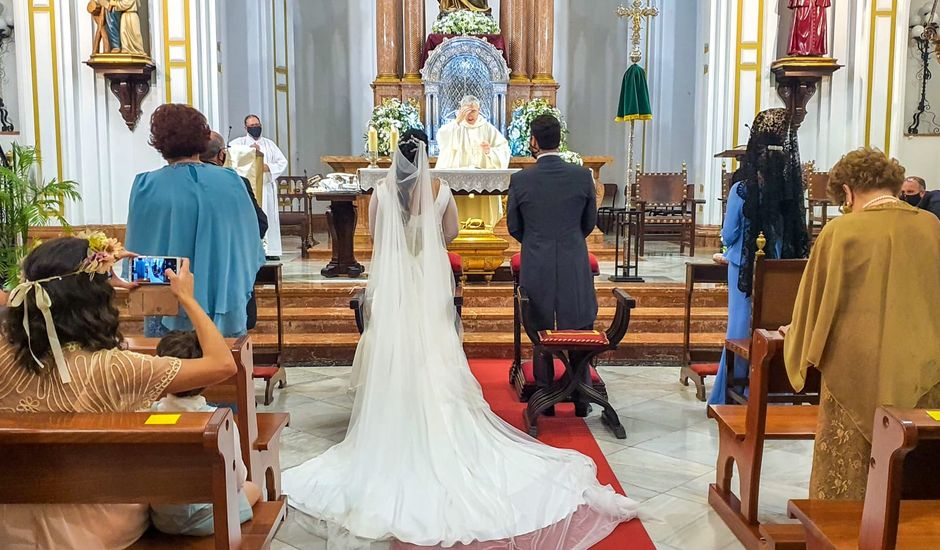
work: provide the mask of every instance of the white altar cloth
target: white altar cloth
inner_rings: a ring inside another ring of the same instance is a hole
[[[453,192],[461,194],[475,193],[500,194],[508,193],[511,177],[519,169],[453,169],[443,170],[431,169],[431,178],[440,178],[448,184]],[[358,174],[361,188],[367,192],[371,191],[377,183],[386,177],[387,169],[377,168],[365,168],[359,170]]]

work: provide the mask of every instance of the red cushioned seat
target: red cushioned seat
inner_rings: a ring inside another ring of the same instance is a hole
[[[540,344],[547,346],[563,346],[568,345],[581,347],[582,346],[599,347],[609,345],[609,341],[605,332],[593,330],[547,330],[538,332]]]
[[[521,266],[521,253],[517,253],[512,256],[510,264],[511,270],[514,276],[519,273]],[[600,275],[599,263],[598,259],[593,253],[589,253],[589,258],[592,274],[596,276]]]
[[[451,267],[455,275],[462,275],[463,273],[462,257],[457,254],[452,252],[448,252],[448,255]]]
[[[279,372],[279,367],[275,366],[254,366],[253,371],[252,378],[269,379],[275,376]]]
[[[533,360],[523,362],[522,367],[522,371],[524,378],[525,384],[535,384]],[[557,381],[561,379],[565,371],[564,363],[560,359],[556,358],[554,360],[554,381]],[[599,375],[593,366],[591,368],[591,378],[592,384],[603,383]]]
[[[689,366],[690,369],[696,374],[700,376],[717,376],[719,369],[719,364],[715,363],[697,363]]]

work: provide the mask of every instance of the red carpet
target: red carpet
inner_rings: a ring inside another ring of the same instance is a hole
[[[618,493],[625,494],[588,427],[583,420],[574,416],[573,405],[558,405],[556,417],[539,420],[540,433],[540,441],[556,447],[576,450],[590,457],[597,464],[598,478],[601,483],[611,485]],[[482,386],[484,395],[492,410],[505,420],[519,429],[523,429],[522,412],[526,406],[519,402],[513,389],[508,382],[509,360],[470,360],[471,370]],[[639,520],[634,520],[620,525],[608,538],[592,548],[600,550],[648,549],[655,550],[655,546]]]

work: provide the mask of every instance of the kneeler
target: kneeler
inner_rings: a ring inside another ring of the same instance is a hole
[[[455,281],[455,286],[454,304],[457,314],[458,319],[462,316],[463,296],[461,282],[463,275],[462,257],[454,253],[448,252],[449,261],[451,266]],[[360,288],[352,297],[349,304],[349,308],[355,312],[355,318],[358,332],[362,334],[365,328],[364,323],[364,314],[363,309],[365,298],[365,288]]]
[[[565,373],[549,387],[537,389],[530,397],[524,415],[525,428],[532,437],[538,436],[537,422],[543,412],[559,403],[575,399],[579,402],[596,404],[603,407],[602,422],[619,439],[626,439],[626,433],[615,410],[608,401],[606,395],[596,390],[595,385],[582,382],[586,370],[591,368],[592,361],[601,354],[616,349],[628,330],[632,309],[636,307],[636,301],[620,288],[612,290],[617,302],[616,313],[610,327],[604,332],[594,330],[536,331],[529,328],[530,303],[524,287],[519,287],[516,292],[519,316],[528,336],[534,345],[534,354],[548,353],[565,366]]]
[[[510,369],[509,376],[510,384],[514,386],[520,402],[527,402],[531,396],[537,389],[534,374],[534,361],[530,360],[523,362],[521,356],[521,323],[518,304],[518,292],[521,269],[521,253],[516,253],[512,258],[510,264],[514,288],[513,335],[513,362]],[[606,398],[607,394],[605,384],[592,364],[591,368],[591,380],[595,390],[601,393]],[[560,380],[565,371],[565,365],[561,360],[556,358],[553,365],[554,381]],[[599,274],[599,263],[596,255],[588,253],[592,272],[596,278]]]
[[[277,331],[277,343],[276,352],[256,352],[254,358],[254,365],[252,375],[252,379],[260,379],[265,381],[265,390],[264,405],[269,406],[273,401],[274,388],[284,388],[287,384],[286,370],[282,364],[283,342],[283,314],[281,296],[282,268],[280,263],[263,265],[256,276],[255,286],[273,286],[276,299]]]

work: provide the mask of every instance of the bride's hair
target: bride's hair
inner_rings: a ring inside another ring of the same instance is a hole
[[[422,129],[412,128],[403,133],[399,141],[399,149],[401,153],[410,163],[414,164],[420,143],[427,147],[429,142],[427,134]]]

